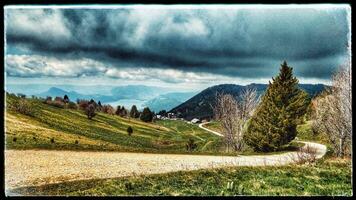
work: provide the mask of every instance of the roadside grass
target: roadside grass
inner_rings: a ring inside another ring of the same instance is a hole
[[[213,195],[255,195],[288,196],[304,195],[303,196],[325,195],[332,196],[352,196],[351,171],[351,159],[329,159],[322,159],[311,165],[294,165],[274,167],[273,166],[259,167],[234,167],[210,169],[190,171],[182,171],[164,174],[146,175],[118,178],[66,182],[62,183],[31,187],[18,188],[11,191],[25,195],[66,195],[75,196],[80,195],[101,196],[105,195],[122,196],[141,195],[145,196],[168,195],[178,196]]]
[[[298,134],[297,136],[299,140],[310,141],[312,141],[324,144],[325,145],[327,145],[329,143],[325,134],[326,133],[317,133],[313,131],[312,126],[312,120],[308,120],[310,121],[307,121],[303,124],[297,126],[297,130]]]
[[[5,117],[5,133],[6,149],[47,149],[70,150],[118,151],[133,152],[201,154],[226,154],[223,150],[223,144],[220,138],[196,126],[180,121],[159,121],[156,123],[146,123],[136,119],[130,119],[108,114],[99,113],[91,120],[88,119],[82,110],[76,110],[59,108],[45,104],[38,100],[34,99],[25,99],[32,104],[31,109],[33,112],[32,116],[24,115],[6,108]],[[190,138],[193,138],[198,147],[193,152],[189,152],[186,148],[186,144]],[[6,104],[9,105],[15,101],[18,97],[10,95],[6,95]],[[128,125],[132,127],[134,131],[130,137],[127,133]]]

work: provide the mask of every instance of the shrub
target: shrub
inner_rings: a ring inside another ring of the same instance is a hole
[[[295,156],[291,156],[291,158],[295,163],[300,164],[310,164],[315,162],[316,161],[317,153],[316,149],[308,145],[304,146],[306,147],[302,147],[296,152]]]
[[[71,102],[71,100],[68,104],[68,108],[71,109],[78,109],[78,106],[75,102]]]
[[[89,105],[89,102],[85,100],[78,100],[77,102],[80,109],[85,110],[86,110]]]
[[[18,93],[17,96],[21,98],[26,98],[26,95],[21,93]]]
[[[64,102],[63,98],[61,97],[55,97],[54,101]]]
[[[64,102],[55,100],[56,101],[53,101],[49,103],[48,104],[55,107],[61,108],[65,108],[65,106]]]
[[[52,97],[51,96],[47,96],[45,100],[44,99],[44,103],[49,104],[51,101],[52,103]]]
[[[127,132],[129,136],[131,136],[133,132],[133,130],[131,126],[130,126],[127,128]]]
[[[78,140],[75,140],[75,143],[76,145],[80,143],[79,142]]]
[[[114,108],[110,105],[104,105],[103,107],[102,105],[101,111],[105,113],[113,115],[115,112]]]
[[[50,142],[51,140],[51,143],[55,143],[55,142],[54,138],[51,138]]]
[[[18,99],[14,99],[14,101],[8,104],[9,108],[9,109],[22,114],[30,116],[33,116],[33,108],[30,102],[28,102],[28,100],[21,98],[16,98]]]
[[[89,104],[85,110],[85,114],[87,115],[88,119],[91,119],[96,115],[95,110],[95,106],[93,104]]]
[[[195,141],[194,140],[190,138],[186,145],[186,149],[189,151],[192,151],[197,148],[197,144],[193,142]]]

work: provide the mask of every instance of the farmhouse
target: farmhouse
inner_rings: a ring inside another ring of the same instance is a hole
[[[191,120],[192,121],[190,122],[195,124],[196,123],[200,123],[201,121],[197,118],[195,118]]]

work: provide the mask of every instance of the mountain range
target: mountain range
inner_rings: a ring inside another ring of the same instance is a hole
[[[212,108],[215,104],[215,98],[217,93],[231,94],[236,98],[244,89],[249,88],[255,88],[258,96],[264,93],[268,86],[267,84],[252,84],[245,86],[238,85],[232,84],[222,84],[220,85],[213,86],[204,90],[178,106],[169,111],[175,113],[180,117],[190,120],[194,118],[213,118],[213,110]],[[299,84],[299,87],[304,90],[308,93],[311,98],[318,94],[325,89],[326,85],[320,84]]]
[[[210,87],[200,92],[173,92],[166,88],[153,86],[138,85],[114,86],[97,87],[98,93],[94,93],[96,88],[88,87],[64,85],[63,87],[51,87],[46,91],[37,93],[33,92],[40,88],[43,90],[43,87],[37,87],[31,92],[24,93],[28,95],[33,95],[45,98],[48,96],[54,97],[58,96],[63,97],[66,93],[71,101],[75,101],[78,99],[93,99],[104,104],[109,104],[115,107],[118,105],[123,105],[128,108],[135,104],[140,110],[147,106],[153,111],[158,112],[161,110],[165,110],[179,114],[182,117],[189,120],[193,118],[211,118],[213,114],[211,105],[214,105],[216,92],[220,93],[231,94],[237,97],[242,90],[246,88],[255,88],[258,95],[262,95],[265,91],[268,85],[266,84],[252,84],[245,86],[230,84],[223,84]],[[321,92],[326,86],[322,84],[301,84],[298,86],[304,90],[312,97]],[[16,87],[12,86],[5,89],[9,92],[12,92],[26,89],[26,85],[16,85]]]

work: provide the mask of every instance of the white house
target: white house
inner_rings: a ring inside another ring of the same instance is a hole
[[[197,118],[195,118],[191,120],[191,123],[195,123],[193,124],[198,123],[201,121]]]

